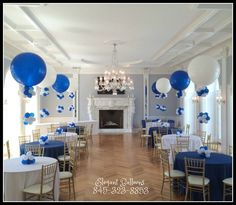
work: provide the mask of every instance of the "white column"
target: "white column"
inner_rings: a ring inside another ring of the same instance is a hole
[[[226,152],[226,151],[228,144],[228,138],[227,134],[228,134],[227,130],[227,126],[228,122],[227,121],[227,106],[226,108],[227,103],[222,103],[221,106],[221,146],[222,152]],[[223,99],[227,99],[227,75],[226,71],[227,67],[227,61],[228,53],[229,49],[225,47],[222,53],[223,53],[222,63],[221,74],[221,97],[222,95]]]

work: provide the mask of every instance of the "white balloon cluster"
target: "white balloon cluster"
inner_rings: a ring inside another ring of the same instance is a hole
[[[196,90],[198,96],[204,97],[209,93],[209,89],[205,86],[204,87],[200,87],[200,88]]]
[[[156,109],[160,109],[162,111],[166,111],[167,107],[166,109],[166,106],[157,104],[156,107]]]
[[[71,111],[75,109],[76,108],[72,105],[71,104],[68,108],[69,111]]]
[[[22,164],[31,164],[35,162],[34,156],[33,156],[31,151],[29,151],[25,154],[21,155]]]
[[[176,114],[178,115],[182,115],[184,112],[184,108],[180,107],[179,106],[176,110]]]
[[[209,158],[211,153],[211,152],[208,148],[207,146],[202,146],[197,150],[198,154],[203,155],[205,155],[206,158]]]
[[[198,121],[201,123],[209,123],[207,122],[211,119],[210,118],[207,112],[203,113],[204,112],[200,112],[197,117]]]
[[[62,99],[64,98],[64,94],[60,93],[57,93],[57,99],[61,100]]]
[[[49,95],[49,88],[47,87],[43,88],[41,88],[40,95],[45,97],[45,96]]]
[[[40,110],[40,117],[44,118],[50,115],[50,114],[47,109],[44,108]]]
[[[75,93],[71,92],[70,93],[68,96],[72,99],[76,96],[73,94]]]
[[[64,109],[64,106],[62,106],[58,105],[57,108],[57,112],[62,113]]]

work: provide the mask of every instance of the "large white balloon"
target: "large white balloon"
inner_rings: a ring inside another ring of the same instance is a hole
[[[170,79],[165,78],[161,78],[157,80],[156,84],[156,88],[159,92],[164,93],[168,93],[170,91],[171,87],[169,80]]]
[[[56,71],[54,70],[55,69],[49,66],[47,66],[47,70],[46,75],[44,79],[41,83],[36,86],[39,86],[41,88],[49,87],[49,86],[53,85],[56,80],[56,75],[57,77]]]
[[[68,92],[73,92],[77,90],[78,90],[78,82],[76,81],[79,81],[75,78],[76,79],[73,78],[68,79],[70,80],[70,85],[68,89]]]
[[[197,86],[198,87],[206,86],[212,83],[219,77],[220,73],[220,66],[218,62],[213,58],[210,56],[201,55],[193,59],[190,63],[188,67],[188,74],[190,78]]]

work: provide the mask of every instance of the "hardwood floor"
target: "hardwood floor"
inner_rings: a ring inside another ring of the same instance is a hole
[[[159,158],[153,156],[153,148],[141,147],[138,134],[119,134],[113,135],[106,134],[100,135],[93,136],[93,143],[89,140],[88,154],[82,153],[80,160],[77,164],[77,168],[75,180],[76,201],[169,201],[169,184],[165,183],[162,196],[160,193],[162,178],[162,171]],[[102,178],[105,184],[102,187],[104,193],[99,193],[99,189],[94,191],[95,182],[101,182]],[[68,193],[60,191],[60,200],[65,201],[69,201]],[[185,196],[173,194],[173,200],[176,201],[183,200]],[[115,184],[107,186],[108,182],[113,183]],[[135,184],[134,186],[128,184],[128,182]],[[106,192],[106,186],[110,190]],[[124,188],[119,188],[122,184]],[[70,200],[74,200],[72,196]]]

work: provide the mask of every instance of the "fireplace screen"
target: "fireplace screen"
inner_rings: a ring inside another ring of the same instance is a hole
[[[123,110],[99,110],[99,128],[102,129],[123,129]]]

